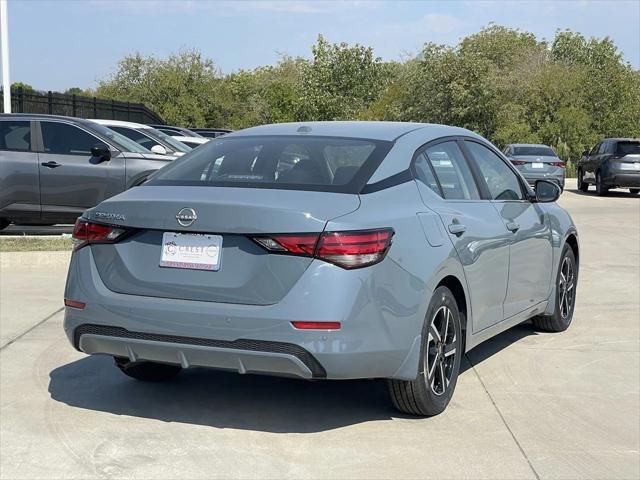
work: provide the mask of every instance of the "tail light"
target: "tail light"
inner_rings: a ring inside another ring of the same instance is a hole
[[[510,160],[513,165],[518,166],[524,165],[526,163],[525,161],[517,160]]]
[[[89,244],[102,243],[114,243],[122,238],[127,231],[126,229],[109,225],[93,223],[83,218],[78,218],[74,226],[72,237],[75,251]]]
[[[338,330],[342,327],[340,322],[326,321],[294,321],[290,323],[297,329],[316,330]]]
[[[390,246],[394,231],[388,228],[374,230],[312,233],[308,234],[255,236],[251,238],[267,250],[274,253],[304,256],[316,258],[332,263],[346,269],[352,269],[365,267],[378,263],[383,260]]]
[[[561,168],[565,168],[565,162],[551,162],[551,165],[555,167]]]

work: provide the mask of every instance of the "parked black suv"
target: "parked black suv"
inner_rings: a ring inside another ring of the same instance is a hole
[[[582,192],[587,192],[590,184],[595,184],[597,195],[606,195],[610,188],[628,188],[631,193],[636,194],[640,192],[640,139],[622,138],[609,138],[601,141],[590,151],[585,152],[577,167],[578,187]]]
[[[139,184],[149,175],[176,157],[166,155],[157,155],[124,136],[103,126],[88,120],[70,117],[34,114],[0,114],[0,230],[12,222],[24,224],[38,224],[73,223],[83,211],[128,188]]]

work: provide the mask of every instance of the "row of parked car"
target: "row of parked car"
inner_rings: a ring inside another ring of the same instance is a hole
[[[82,212],[103,200],[142,182],[152,173],[176,158],[213,139],[230,131],[221,129],[191,129],[162,125],[153,126],[113,120],[92,120],[61,116],[34,114],[2,114],[0,118],[0,230],[12,223],[46,225],[60,223],[73,223]]]
[[[93,120],[38,114],[0,114],[0,230],[11,223],[48,225],[58,223],[72,223],[83,211],[120,192],[144,182],[152,173],[176,158],[205,143],[231,131],[222,129],[185,128],[165,125],[146,125],[114,120]],[[611,138],[602,140],[593,149],[585,152],[577,167],[578,187],[584,193],[592,183],[599,195],[605,195],[610,188],[623,187],[636,195],[640,190],[640,139]],[[550,146],[536,144],[509,144],[502,151],[532,187],[537,180],[551,180],[564,189],[565,183],[565,164]]]
[[[628,138],[608,138],[599,142],[590,150],[586,150],[579,161],[577,167],[577,179],[578,189],[583,192],[587,192],[590,185],[595,185],[597,195],[606,195],[610,188],[628,188],[632,194],[638,194],[640,190],[640,139]],[[565,182],[565,164],[550,146],[537,144],[508,144],[503,152],[511,162],[521,173],[530,185],[534,185],[536,180],[545,179],[555,181],[563,190]]]

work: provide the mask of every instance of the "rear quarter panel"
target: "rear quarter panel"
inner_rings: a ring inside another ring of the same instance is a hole
[[[377,317],[374,323],[383,327],[379,334],[386,336],[386,342],[395,345],[398,349],[407,348],[407,357],[400,369],[394,376],[398,378],[414,378],[417,372],[419,355],[419,340],[427,309],[434,289],[445,276],[454,275],[464,284],[464,274],[450,239],[442,234],[439,225],[441,221],[437,214],[428,210],[421,201],[416,185],[413,181],[373,193],[361,195],[361,205],[358,210],[328,222],[326,231],[347,230],[357,230],[388,227],[394,228],[393,242],[383,263],[369,268],[371,273],[367,281],[368,302],[377,306],[369,312]]]

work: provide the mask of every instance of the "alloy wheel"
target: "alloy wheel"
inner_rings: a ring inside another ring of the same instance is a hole
[[[443,305],[436,311],[431,320],[428,332],[428,336],[425,351],[425,369],[424,374],[429,385],[433,393],[439,396],[445,393],[451,382],[457,353],[456,348],[457,333],[455,324],[452,313],[449,307]]]
[[[575,295],[575,275],[573,263],[571,262],[570,258],[565,256],[561,266],[558,282],[558,289],[560,296],[559,304],[561,317],[566,320],[570,314],[573,306]]]

